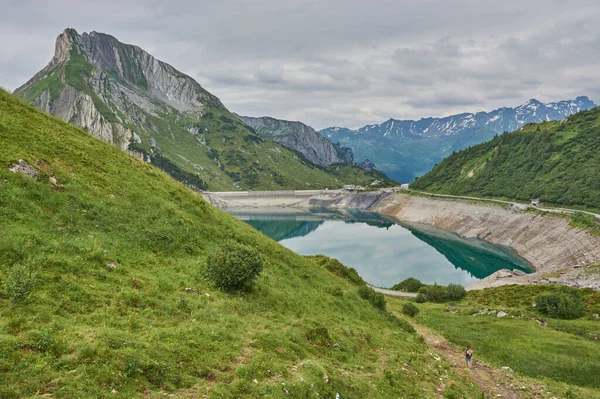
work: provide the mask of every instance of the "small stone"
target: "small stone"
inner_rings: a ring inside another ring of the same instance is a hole
[[[597,318],[599,318],[600,316],[598,313],[594,313],[592,316],[592,317]]]
[[[107,196],[111,199],[115,199],[116,198],[114,194],[110,194]]]
[[[111,394],[116,394],[119,392],[115,389],[112,389]]]
[[[501,311],[497,313],[497,317],[500,318],[505,317],[507,314],[505,312]]]
[[[253,379],[252,382],[256,384],[258,384],[258,383],[257,379]]]
[[[512,368],[511,368],[507,366],[502,366],[502,369],[507,370],[505,371],[513,372]]]
[[[327,375],[324,375],[323,378],[322,378],[325,383],[328,383],[329,381],[329,379]]]
[[[210,294],[209,293],[205,293],[206,298],[207,297],[210,297]]]
[[[107,261],[106,266],[110,268],[115,269],[117,268],[117,265],[113,262],[108,262]]]
[[[339,348],[340,347],[339,343],[336,343],[332,346],[337,347]]]
[[[49,177],[49,181],[54,187],[58,186],[58,183],[57,179],[51,176]]]

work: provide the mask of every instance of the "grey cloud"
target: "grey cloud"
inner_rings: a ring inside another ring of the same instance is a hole
[[[136,44],[194,78],[216,95],[232,110],[245,115],[266,115],[302,121],[318,128],[334,125],[354,127],[369,123],[378,123],[390,117],[415,118],[512,106],[533,97],[549,102],[585,93],[600,100],[598,73],[600,62],[600,4],[594,0],[580,0],[566,3],[555,0],[534,0],[515,2],[468,0],[430,0],[374,1],[350,0],[319,1],[245,0],[161,1],[110,0],[102,2],[66,0],[25,0],[18,3],[6,4],[0,17],[0,34],[3,38],[3,56],[0,60],[0,85],[13,89],[22,84],[50,60],[56,36],[67,26],[83,31],[95,30],[112,34],[124,42]]]

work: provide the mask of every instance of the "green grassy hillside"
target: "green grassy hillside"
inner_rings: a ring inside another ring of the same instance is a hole
[[[536,380],[544,386],[543,392],[533,392],[527,383],[521,397],[583,399],[600,398],[600,366],[597,361],[600,351],[600,323],[593,315],[600,311],[600,293],[589,289],[581,290],[586,302],[585,316],[575,320],[553,319],[537,311],[532,306],[537,295],[558,291],[560,287],[551,285],[525,286],[513,285],[469,292],[466,298],[456,303],[448,304],[425,303],[416,305],[420,311],[415,319],[417,323],[425,325],[438,331],[452,343],[456,344],[460,350],[468,345],[474,349],[475,359],[483,361],[498,368],[509,367],[514,371],[516,377]],[[388,308],[399,313],[404,301],[388,299]],[[496,317],[500,310],[508,314],[502,318]]]
[[[341,398],[424,398],[442,394],[451,383],[454,397],[481,397],[476,387],[454,375],[448,362],[434,360],[421,339],[403,321],[377,309],[358,295],[357,285],[311,260],[289,251],[242,222],[211,207],[196,194],[151,165],[135,160],[113,147],[0,91],[0,340],[0,397],[115,398],[148,397],[243,397],[334,398],[337,392]],[[214,289],[204,278],[206,255],[227,238],[254,246],[266,261],[253,291],[245,294],[224,294]],[[38,181],[7,170],[21,158],[35,167],[40,174]],[[14,300],[16,295],[31,291],[21,303]]]
[[[581,112],[562,121],[526,125],[521,130],[511,133],[505,133],[487,142],[453,154],[435,166],[431,172],[419,178],[410,186],[414,189],[449,194],[507,198],[527,201],[536,197],[547,203],[585,207],[591,209],[600,209],[600,181],[597,174],[600,168],[600,107],[592,110]]]

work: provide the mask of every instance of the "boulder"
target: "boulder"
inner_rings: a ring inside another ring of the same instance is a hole
[[[13,165],[9,170],[15,173],[21,174],[23,176],[31,178],[35,180],[39,178],[40,174],[36,169],[25,161],[20,159],[17,164]]]
[[[497,314],[498,319],[499,318],[502,318],[508,315],[505,312],[501,311],[500,310]]]
[[[497,279],[508,278],[513,276],[513,272],[507,269],[501,269],[495,273]]]

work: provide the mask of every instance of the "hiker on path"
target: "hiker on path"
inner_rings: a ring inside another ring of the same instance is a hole
[[[468,345],[465,351],[465,358],[466,366],[470,368],[472,364],[472,358],[473,352],[472,350]]]

